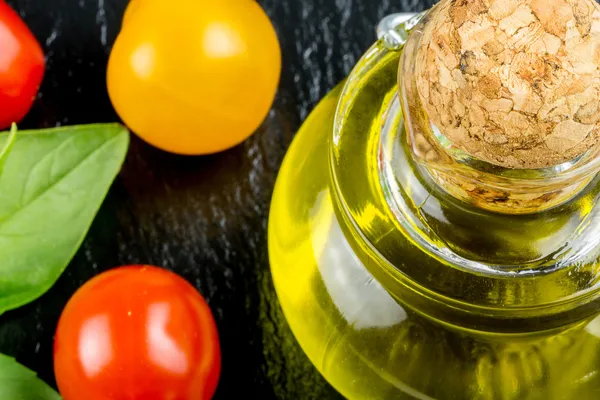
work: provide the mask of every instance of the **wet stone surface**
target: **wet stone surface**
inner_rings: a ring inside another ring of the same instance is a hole
[[[340,396],[324,381],[299,348],[285,322],[273,289],[268,264],[266,232],[269,204],[278,169],[300,123],[323,96],[347,75],[357,60],[375,39],[375,27],[380,18],[390,12],[419,11],[432,5],[435,0],[260,0],[276,27],[282,45],[283,69],[279,93],[270,116],[252,138],[232,150],[208,157],[179,157],[156,150],[134,137],[126,162],[83,245],[57,284],[38,301],[0,317],[0,351],[15,357],[53,386],[52,353],[53,333],[62,308],[78,287],[93,276],[110,268],[126,264],[155,264],[174,270],[194,284],[208,300],[217,321],[223,353],[223,371],[216,399],[232,399],[241,391],[260,399],[336,399]],[[111,46],[118,32],[127,0],[8,0],[31,27],[47,53],[47,74],[34,109],[21,125],[23,129],[118,120],[106,93],[105,80],[106,65]]]

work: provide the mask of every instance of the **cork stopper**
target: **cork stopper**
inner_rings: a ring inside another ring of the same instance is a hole
[[[594,0],[442,0],[433,11],[424,29],[415,64],[416,84],[420,99],[430,119],[452,144],[477,158],[503,167],[533,169],[550,167],[572,160],[597,144],[600,138],[600,7]]]

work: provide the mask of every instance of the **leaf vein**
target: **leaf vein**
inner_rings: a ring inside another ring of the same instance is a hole
[[[106,141],[100,146],[95,149],[85,157],[80,160],[68,171],[64,174],[58,178],[50,185],[42,191],[37,194],[31,199],[17,209],[10,213],[2,219],[0,219],[0,228],[13,218],[55,187],[61,182],[73,173],[87,160],[92,157],[96,154],[103,150],[119,138],[118,134]]]

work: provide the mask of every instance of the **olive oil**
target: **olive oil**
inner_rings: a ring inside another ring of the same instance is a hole
[[[285,315],[300,345],[325,378],[348,399],[545,399],[600,399],[600,319],[596,320],[599,247],[596,243],[595,205],[599,195],[597,179],[571,201],[554,209],[531,215],[499,215],[456,200],[439,187],[423,167],[412,160],[404,133],[394,78],[400,55],[391,51],[379,58],[368,53],[364,81],[349,79],[343,94],[341,86],[332,91],[315,109],[296,136],[282,167],[274,193],[269,225],[269,249],[273,279]],[[355,100],[343,110],[344,97],[352,94],[348,87],[354,87]]]

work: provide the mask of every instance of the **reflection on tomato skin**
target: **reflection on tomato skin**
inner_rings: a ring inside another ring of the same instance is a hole
[[[97,315],[92,317],[83,323],[80,332],[78,346],[78,356],[85,376],[89,378],[94,378],[100,374],[112,361],[114,357],[114,351],[111,339],[112,334],[110,326],[110,318],[106,315]]]
[[[65,400],[168,400],[209,399],[213,396],[220,375],[220,353],[217,330],[208,305],[191,285],[177,275],[160,268],[144,266],[121,267],[101,274],[84,285],[72,298],[61,315],[55,339],[55,371],[59,390]]]

